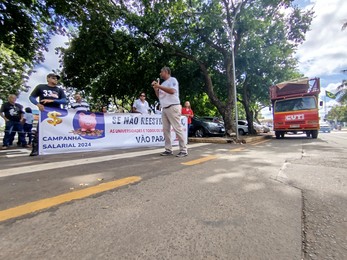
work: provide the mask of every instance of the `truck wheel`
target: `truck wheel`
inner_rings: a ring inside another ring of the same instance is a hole
[[[313,139],[317,139],[318,135],[318,130],[312,130],[311,133]]]
[[[309,139],[311,135],[311,131],[306,131],[306,135]]]
[[[275,133],[276,139],[280,139],[281,135],[282,134],[278,131],[275,131]]]
[[[281,132],[281,138],[284,138],[285,134],[285,132]]]

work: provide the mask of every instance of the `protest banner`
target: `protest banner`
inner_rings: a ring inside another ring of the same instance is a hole
[[[40,113],[39,134],[39,155],[90,151],[96,151],[104,149],[129,148],[143,147],[164,146],[164,139],[162,125],[161,115],[143,115],[136,113],[104,113],[80,111],[51,108],[47,108]],[[187,136],[187,118],[182,116],[181,120],[184,136]],[[178,141],[175,133],[172,128],[171,135],[174,145],[178,145]]]

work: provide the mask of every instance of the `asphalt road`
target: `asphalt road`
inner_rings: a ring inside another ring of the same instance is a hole
[[[346,166],[347,132],[341,131],[320,135],[316,141],[299,135],[288,136],[284,139],[270,139],[251,144],[191,144],[188,158],[160,157],[158,148],[105,151],[80,154],[67,154],[33,157],[29,157],[27,150],[0,151],[0,215],[10,209],[20,209],[29,203],[53,201],[62,195],[71,196],[75,193],[134,176],[139,179],[134,183],[54,206],[19,216],[10,217],[0,223],[0,259],[303,259],[347,259],[346,182]]]

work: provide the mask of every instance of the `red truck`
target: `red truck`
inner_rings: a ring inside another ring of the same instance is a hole
[[[270,87],[270,96],[272,105],[273,117],[273,125],[275,133],[277,139],[283,138],[286,133],[290,132],[294,133],[301,132],[305,132],[307,137],[317,138],[319,129],[319,118],[318,97],[320,90],[320,78],[315,78],[311,79],[307,78],[302,78],[277,84]]]

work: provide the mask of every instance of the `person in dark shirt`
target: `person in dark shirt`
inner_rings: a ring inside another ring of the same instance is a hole
[[[40,111],[44,111],[44,108],[47,107],[61,108],[61,106],[67,103],[66,95],[62,89],[57,86],[60,76],[54,73],[49,73],[47,76],[47,84],[41,84],[35,87],[31,94],[29,98],[32,103],[37,106]],[[38,127],[33,139],[33,148],[30,156],[38,156]],[[39,101],[36,100],[39,98]]]
[[[18,132],[19,142],[22,146],[27,148],[29,147],[25,139],[25,134],[23,128],[23,114],[24,116],[23,106],[17,103],[16,104],[17,96],[12,94],[8,96],[8,102],[2,104],[0,111],[0,115],[5,121],[5,134],[3,140],[3,144],[2,149],[8,149],[8,148],[13,137],[13,133]]]

